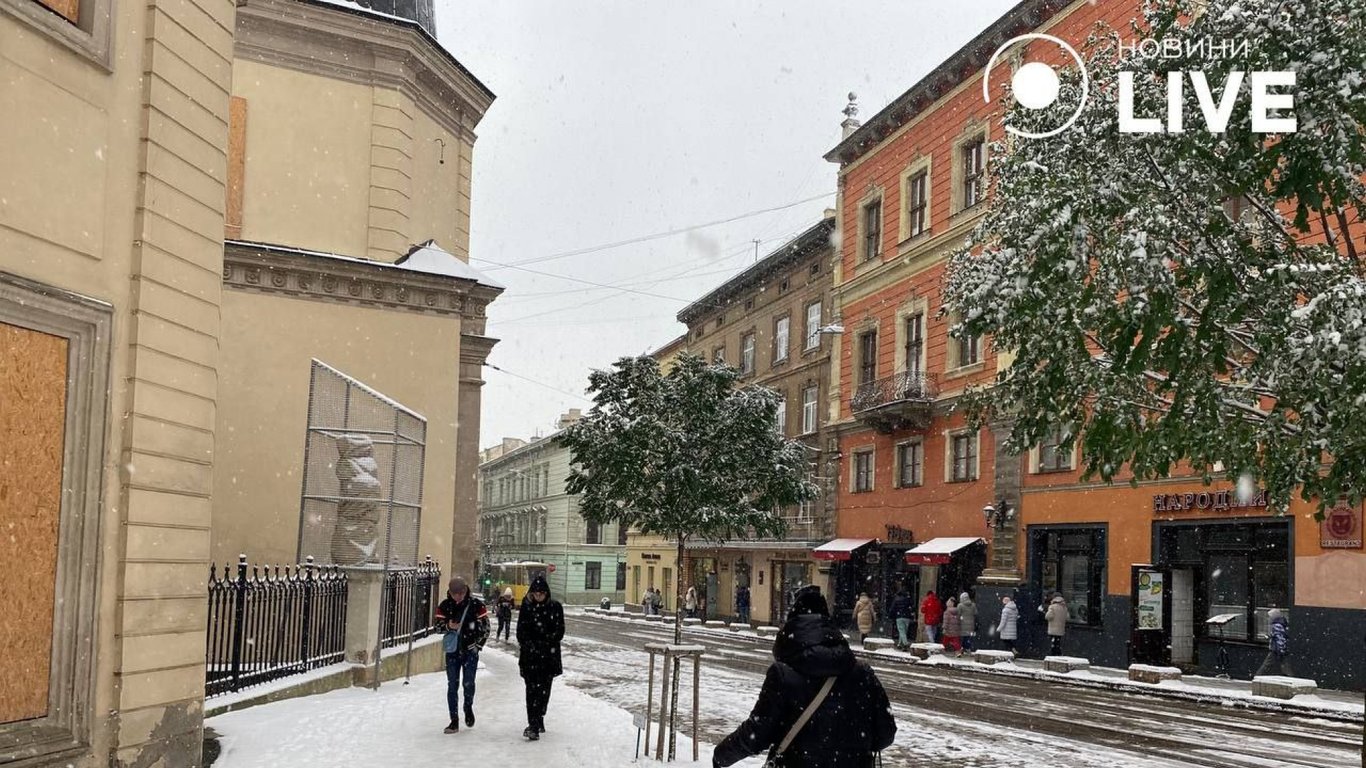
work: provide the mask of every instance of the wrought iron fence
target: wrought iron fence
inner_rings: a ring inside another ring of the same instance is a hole
[[[903,372],[860,385],[851,401],[851,410],[858,412],[900,402],[927,402],[934,399],[938,394],[938,383],[936,375],[911,372]]]
[[[224,565],[221,576],[216,566],[211,566],[208,587],[208,602],[206,695],[214,696],[341,661],[344,655],[348,584],[345,573],[335,566],[316,566],[310,556],[302,566],[249,566],[244,554],[235,566]]]
[[[429,635],[433,630],[435,608],[439,604],[443,591],[441,587],[441,571],[438,564],[428,555],[424,562],[414,568],[392,571],[385,575],[384,594],[384,618],[382,648],[388,648],[407,642],[410,637],[415,640]]]

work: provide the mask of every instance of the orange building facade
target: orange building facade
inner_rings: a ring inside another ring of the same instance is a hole
[[[992,647],[1003,595],[1013,595],[1021,610],[1020,647],[1025,654],[1041,655],[1048,644],[1039,605],[1055,591],[1067,600],[1070,620],[1063,652],[1115,667],[1143,659],[1214,672],[1222,641],[1233,677],[1249,677],[1266,654],[1269,609],[1290,611],[1298,674],[1315,677],[1325,687],[1365,687],[1360,626],[1366,615],[1366,556],[1361,547],[1362,509],[1337,509],[1320,525],[1310,504],[1297,504],[1284,516],[1270,514],[1257,491],[1188,479],[1115,486],[1079,482],[1076,453],[1045,444],[1020,457],[996,451],[1011,425],[998,422],[973,431],[954,407],[966,387],[990,382],[1012,357],[986,339],[950,339],[951,318],[941,317],[941,286],[948,257],[983,216],[991,143],[1004,138],[997,107],[1013,70],[1026,60],[1054,61],[1061,53],[1012,50],[1000,57],[990,75],[992,102],[982,98],[983,68],[1001,45],[1024,32],[1045,32],[1080,46],[1097,25],[1126,30],[1141,6],[1135,0],[1024,0],[863,125],[847,121],[846,138],[825,157],[839,164],[840,248],[834,276],[838,325],[828,408],[841,455],[836,486],[838,539],[816,552],[833,562],[834,604],[846,618],[859,592],[868,592],[878,606],[882,632],[893,634],[889,604],[902,588],[919,601],[932,588],[944,597],[970,590],[978,603],[978,646]],[[1135,594],[1142,569],[1144,583],[1163,585],[1161,599]],[[1159,632],[1136,629],[1139,605]],[[1223,616],[1222,630],[1205,622]]]

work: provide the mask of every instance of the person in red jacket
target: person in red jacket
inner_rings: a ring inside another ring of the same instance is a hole
[[[943,618],[944,608],[942,603],[932,588],[923,599],[920,607],[927,638],[931,643],[938,642]]]

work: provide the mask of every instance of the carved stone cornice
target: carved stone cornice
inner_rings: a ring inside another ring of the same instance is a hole
[[[312,300],[459,318],[482,327],[487,305],[503,291],[471,280],[410,270],[398,265],[257,243],[226,241],[224,247],[223,281],[226,288]],[[464,334],[464,345],[483,338]]]
[[[414,21],[319,2],[313,3],[296,0],[246,0],[237,6],[234,56],[244,59],[367,85],[392,88],[408,94],[422,110],[448,130],[472,144],[476,138],[473,131],[496,96]]]

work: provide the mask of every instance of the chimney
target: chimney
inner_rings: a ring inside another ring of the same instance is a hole
[[[823,218],[825,219],[834,218],[836,214],[836,208],[826,207],[823,212]]]
[[[846,118],[841,124],[842,132],[842,140],[849,137],[861,127],[861,122],[857,119],[858,107],[856,102],[857,98],[857,94],[852,91],[848,93],[848,103],[842,111]]]
[[[582,419],[582,410],[578,408],[572,408],[566,413],[561,415],[558,424],[558,429],[564,429]]]

